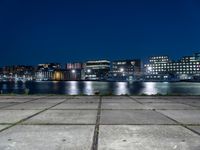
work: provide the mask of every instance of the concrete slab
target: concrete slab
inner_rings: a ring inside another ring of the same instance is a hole
[[[100,123],[103,124],[119,124],[123,125],[132,124],[174,124],[176,123],[166,117],[162,115],[161,114],[151,110],[102,110],[101,113],[101,118]]]
[[[199,136],[187,129],[180,126],[149,126],[121,125],[115,125],[111,126],[107,125],[101,125],[100,127],[99,142],[99,150],[154,150],[174,150],[172,149],[179,150],[199,150],[200,148],[200,136]]]
[[[0,134],[0,149],[3,150],[57,150],[87,150],[91,149],[94,129],[94,125],[82,126],[79,125],[73,126],[27,126],[18,125],[5,131],[1,133]]]
[[[200,124],[200,110],[158,110],[158,112],[160,112],[169,117],[172,118],[177,121],[184,124]]]
[[[29,124],[95,124],[96,122],[96,120],[97,110],[48,110],[44,112],[24,122],[24,123]]]
[[[28,95],[15,95],[11,96],[0,96],[0,98],[14,99],[31,99],[42,98],[46,96],[42,96]]]
[[[33,109],[40,110],[48,108],[56,104],[50,103],[46,103],[42,102],[34,103],[30,102],[28,103],[24,103],[12,106],[10,106],[2,109],[7,109],[11,110],[9,109],[20,110],[29,110]]]
[[[196,103],[197,102],[193,103],[187,103],[189,102],[185,103],[195,107],[200,107],[200,102]]]
[[[0,130],[1,130],[7,127],[9,125],[0,125]]]
[[[144,106],[148,109],[176,109],[174,110],[183,109],[195,109],[197,108],[188,105],[177,103],[145,103]]]
[[[18,104],[19,103],[9,102],[11,103],[7,102],[0,102],[0,108],[6,107],[9,106]]]
[[[101,97],[99,96],[75,96],[72,98],[77,99],[99,99]]]
[[[86,98],[80,99],[81,98],[77,99],[70,99],[65,102],[66,103],[99,103],[100,98],[98,99],[94,99]]]
[[[98,104],[100,103],[62,103],[52,108],[53,109],[98,109]]]
[[[19,121],[32,115],[38,112],[40,110],[0,110],[0,123],[14,123]]]
[[[0,99],[0,102],[24,102],[29,101],[34,99],[29,99],[25,98],[27,99]]]
[[[43,98],[45,99],[40,99],[33,101],[30,102],[37,103],[55,103],[53,104],[65,101],[67,99],[51,99]]]
[[[200,135],[200,126],[188,126],[189,128],[199,133]]]
[[[102,99],[102,102],[107,103],[105,102],[112,103],[117,102],[117,103],[121,102],[122,103],[137,103],[137,102],[133,100],[128,98],[124,99],[110,99],[112,98],[108,99],[109,98],[105,99]]]
[[[196,103],[200,102],[200,100],[198,99],[170,99],[171,102],[180,103]]]
[[[126,98],[130,99],[129,98],[128,96],[104,96],[101,98],[106,99],[128,99]]]
[[[109,102],[105,103],[102,103],[102,107],[100,108],[105,109],[145,109],[144,105],[137,103],[133,103],[135,102],[131,103],[116,103],[118,102],[112,103],[107,103]]]
[[[171,103],[173,102],[167,99],[148,99],[144,98],[142,99],[135,99],[139,102],[144,103]]]

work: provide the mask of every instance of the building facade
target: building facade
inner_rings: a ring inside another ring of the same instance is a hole
[[[37,71],[35,73],[35,79],[39,81],[45,81],[58,80],[56,81],[62,80],[66,80],[66,70],[61,69],[61,65],[58,63],[49,63],[45,64],[39,64],[37,67]]]
[[[145,71],[144,79],[147,80],[190,80],[194,79],[199,78],[200,74],[200,53],[196,53],[192,56],[187,56],[183,57],[178,61],[171,61],[168,56],[160,56],[152,57],[149,59],[149,63],[144,65]]]
[[[110,75],[111,79],[116,80],[129,80],[127,81],[135,80],[139,80],[141,76],[142,66],[141,60],[137,59],[132,59],[134,60],[117,60],[112,62],[111,70]]]
[[[79,62],[74,62],[72,63],[67,63],[66,66],[67,76],[67,80],[80,80],[84,79],[84,64]]]
[[[84,70],[84,74],[86,75],[84,75],[86,80],[105,80],[109,77],[108,76],[110,69],[110,61],[106,60],[99,60],[95,61],[88,61],[85,63]]]

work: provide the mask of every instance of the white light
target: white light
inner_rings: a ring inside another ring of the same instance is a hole
[[[124,69],[122,68],[120,68],[120,72],[124,72]]]
[[[91,71],[92,70],[88,69],[87,72],[90,73]]]
[[[72,73],[75,73],[76,71],[77,70],[72,70]]]
[[[152,71],[152,67],[149,66],[147,69],[149,70],[147,71]]]

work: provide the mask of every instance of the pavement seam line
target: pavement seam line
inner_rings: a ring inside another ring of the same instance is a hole
[[[0,108],[0,109],[4,109],[7,108],[18,105],[23,104],[34,101],[41,99],[42,98],[34,98],[32,99],[24,102],[20,102],[17,104],[10,105],[3,107]],[[46,97],[47,97],[47,96],[46,95]],[[44,98],[44,97],[43,96],[43,98]]]
[[[14,123],[7,127],[0,130],[0,133],[10,128],[20,124],[25,121],[27,121],[27,120],[40,114],[41,113],[42,113],[58,105],[68,100],[66,98],[65,100],[54,105],[50,107],[44,109],[32,115],[18,121]]]
[[[199,133],[196,131],[187,127],[188,126],[184,124],[166,115],[162,113],[155,110],[152,110],[162,115],[175,122],[175,124],[176,122],[178,126],[179,125],[191,131],[199,136],[200,136],[200,133]]]
[[[100,120],[101,110],[102,100],[102,96],[100,96],[99,101],[98,109],[97,114],[95,127],[93,136],[93,140],[91,150],[98,150],[98,144],[99,132]]]
[[[138,104],[143,104],[143,103],[137,100],[137,99],[130,96],[126,96],[135,102],[140,103]]]

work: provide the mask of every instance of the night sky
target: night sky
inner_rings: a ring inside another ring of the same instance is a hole
[[[57,62],[64,63],[72,61],[80,61],[100,59],[107,59],[111,60],[118,59],[123,59],[140,58],[144,60],[153,55],[160,55],[164,54],[169,56],[174,59],[200,51],[200,0],[112,0],[51,0],[0,0],[0,49],[1,55],[0,62],[0,66],[16,64],[26,64],[34,65],[39,63],[52,62]]]

